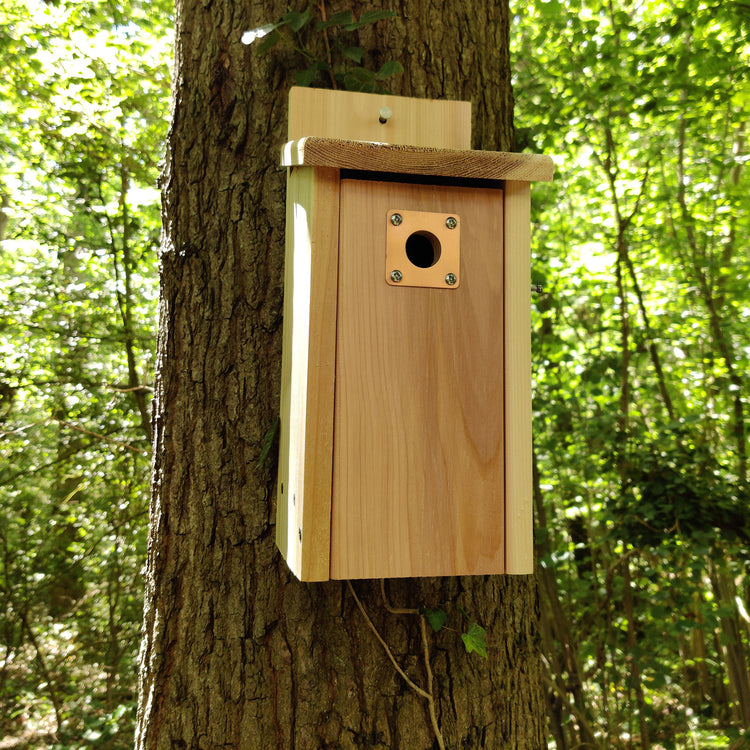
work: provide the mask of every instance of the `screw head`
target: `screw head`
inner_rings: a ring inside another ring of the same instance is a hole
[[[458,222],[456,218],[452,216],[450,216],[446,219],[445,223],[448,229],[455,229],[457,226]]]
[[[456,275],[452,273],[448,273],[445,277],[445,283],[452,286],[452,285],[456,284],[457,280],[457,279]]]
[[[391,224],[394,226],[398,226],[402,223],[403,219],[402,215],[398,213],[393,213],[390,217]]]
[[[397,283],[401,281],[403,277],[402,272],[396,269],[392,271],[391,270],[390,277],[392,281]]]

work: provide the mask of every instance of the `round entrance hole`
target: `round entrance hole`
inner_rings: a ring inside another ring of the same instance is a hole
[[[407,238],[405,248],[408,260],[415,266],[421,268],[429,268],[433,266],[438,262],[441,252],[441,247],[438,238],[429,232],[425,231],[419,231],[413,233]]]

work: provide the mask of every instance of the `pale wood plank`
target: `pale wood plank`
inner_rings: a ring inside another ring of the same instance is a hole
[[[503,191],[342,179],[332,520],[331,527],[331,578],[456,575],[504,572],[503,304]],[[461,287],[454,290],[388,286],[385,280],[386,223],[390,209],[448,212],[461,217]]]
[[[277,544],[293,572],[302,580],[329,580],[331,480],[336,333],[336,299],[338,251],[338,203],[339,177],[337,169],[299,168],[290,172],[287,190],[287,222],[279,473],[277,496]]]
[[[506,573],[527,574],[533,573],[532,441],[530,309],[530,185],[526,182],[507,181],[505,185],[505,367],[505,409],[506,431],[505,453],[506,469],[505,478],[506,510]]]
[[[470,149],[471,125],[471,102],[420,99],[387,95],[293,87],[289,96],[288,140],[296,140],[307,136],[372,141],[395,144],[409,144],[442,148]],[[382,107],[388,107],[393,113],[386,123],[379,122],[379,113]]]
[[[553,178],[554,164],[550,156],[534,154],[429,148],[403,145],[391,145],[360,141],[313,137],[305,137],[300,140],[287,142],[282,149],[281,161],[283,166],[308,165],[325,166],[344,169],[450,177],[506,180],[549,181]]]

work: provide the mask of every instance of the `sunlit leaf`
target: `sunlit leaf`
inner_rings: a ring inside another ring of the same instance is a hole
[[[485,638],[486,633],[484,628],[475,623],[471,623],[469,630],[461,635],[467,653],[475,652],[480,656],[487,659],[487,646]]]
[[[267,24],[244,32],[241,38],[242,44],[249,45],[259,39],[266,37],[271,32],[277,28],[277,24]]]

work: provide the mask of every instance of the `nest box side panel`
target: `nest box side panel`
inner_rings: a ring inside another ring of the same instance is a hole
[[[287,182],[287,223],[285,265],[284,315],[281,394],[279,471],[277,489],[277,518],[276,541],[290,568],[301,581],[329,580],[331,479],[335,358],[336,295],[337,280],[339,171],[334,169],[304,167],[292,169]]]
[[[377,94],[294,87],[290,90],[289,104],[288,141],[313,136],[394,144],[454,149],[471,149],[471,102],[432,100]],[[381,111],[384,107],[390,111],[390,117],[381,123]]]
[[[341,187],[331,554],[331,578],[351,578],[453,575],[503,573],[505,565],[503,343],[503,190],[341,180]],[[386,234],[389,213],[396,208],[412,211],[452,213],[461,223],[461,282],[459,288],[419,288],[388,285],[385,272]]]
[[[530,287],[530,186],[528,182],[508,181],[505,187],[505,245],[506,267],[505,279],[506,403],[506,573],[533,574],[532,422],[531,363],[531,308],[528,291]]]

